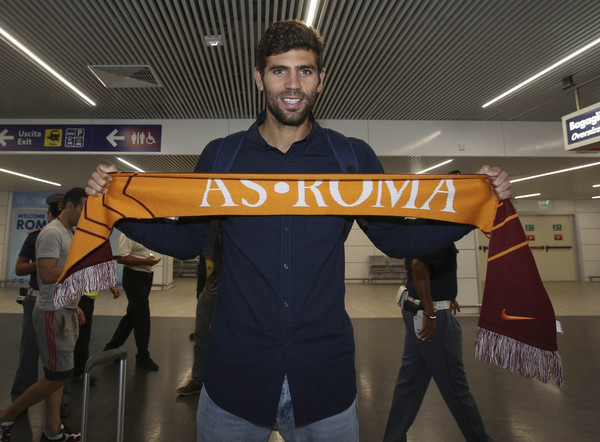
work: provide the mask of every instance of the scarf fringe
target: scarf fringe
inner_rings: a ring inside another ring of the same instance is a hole
[[[84,268],[73,273],[66,278],[61,282],[55,284],[53,299],[54,308],[60,308],[69,302],[73,301],[86,294],[112,287],[117,285],[116,272],[116,266],[115,261],[111,260]]]
[[[547,383],[553,379],[555,384],[560,388],[564,387],[563,373],[560,355],[555,351],[543,350],[486,329],[478,327],[475,350],[475,357],[483,361],[496,364],[500,367],[515,373]]]

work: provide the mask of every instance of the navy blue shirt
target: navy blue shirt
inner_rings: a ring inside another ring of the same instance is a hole
[[[25,240],[19,253],[19,256],[28,259],[29,262],[36,262],[35,243],[40,232],[41,232],[41,228],[30,232]],[[37,271],[30,274],[29,286],[35,290],[39,290],[39,287],[37,277]]]
[[[429,265],[430,285],[432,301],[455,300],[457,296],[457,255],[458,251],[453,243],[433,253],[425,255],[417,256],[415,258]],[[413,281],[412,272],[412,264],[413,258],[408,258],[405,260],[407,271],[407,282],[406,286],[411,297],[419,298]]]
[[[344,307],[345,241],[355,219],[339,216],[232,216],[221,219],[223,254],[223,275],[213,318],[204,375],[204,385],[211,399],[222,408],[257,425],[270,426],[274,425],[284,374],[288,376],[296,426],[305,425],[336,414],[348,408],[356,397],[353,327]],[[266,119],[264,110],[245,135],[245,139],[229,173],[341,173],[341,169],[328,142],[325,131],[311,118],[313,126],[306,138],[294,143],[286,153],[268,145],[257,128]],[[427,226],[406,226],[394,218],[364,219],[360,224],[371,241],[386,254],[398,258],[422,252],[431,252],[458,239],[473,228],[461,225]],[[157,225],[146,222],[127,222],[118,224],[120,230],[153,250],[183,259],[196,256],[201,249],[208,222],[184,219],[174,225],[166,220]],[[358,159],[359,173],[384,173],[373,150],[362,140],[350,139]],[[212,172],[215,156],[221,143],[220,139],[210,143],[201,154],[196,171],[205,173]]]

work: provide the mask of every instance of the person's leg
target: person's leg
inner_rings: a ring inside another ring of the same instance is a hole
[[[402,363],[397,379],[392,402],[385,431],[384,442],[406,441],[406,433],[414,421],[417,415],[431,379],[431,374],[421,354],[420,346],[424,345],[416,336],[413,324],[414,313],[403,310],[406,333]]]
[[[486,441],[491,440],[485,431],[483,422],[474,399],[469,389],[464,368],[462,356],[462,332],[458,322],[449,310],[437,311],[436,329],[436,336],[432,342],[439,340],[440,350],[427,357],[427,362],[436,383],[448,407],[467,441]]]
[[[23,301],[23,317],[21,341],[19,357],[19,363],[11,391],[11,397],[13,401],[38,380],[38,362],[39,354],[35,332],[32,320],[32,314],[36,300],[35,296],[27,295]]]
[[[60,415],[60,409],[61,401],[63,394],[63,388],[58,388],[45,399],[45,425],[44,430],[48,432],[53,431],[59,430],[61,422]]]
[[[345,410],[339,413],[304,426],[296,427],[295,422],[291,395],[288,382],[287,376],[285,376],[282,387],[276,420],[276,428],[286,442],[308,442],[312,441],[329,442],[336,442],[340,441],[349,442],[358,442],[359,438],[359,433],[357,407],[357,399]]]
[[[133,305],[134,336],[136,342],[138,358],[149,358],[150,356],[148,349],[150,336],[150,316],[149,297],[152,285],[153,274],[146,272],[135,272],[135,289],[131,290],[130,301]]]
[[[128,304],[125,316],[120,321],[110,341],[105,345],[104,350],[107,350],[121,347],[126,341],[134,327],[134,305],[130,296],[130,292],[135,289],[135,280],[132,280],[131,271],[125,267],[123,270],[123,274],[122,281],[124,290],[128,300]]]
[[[0,421],[14,421],[23,411],[40,402],[48,397],[58,390],[60,390],[59,403],[58,410],[60,407],[60,398],[62,395],[62,387],[67,380],[57,381],[51,381],[47,379],[41,379],[34,384],[29,388],[20,396],[0,413]]]
[[[85,319],[85,323],[79,327],[79,336],[76,343],[74,351],[74,376],[76,377],[82,375],[84,371],[86,362],[89,357],[89,347],[91,336],[91,331],[93,316],[95,298],[86,296],[82,296],[79,301],[78,305],[83,311]]]
[[[256,442],[267,442],[272,431],[271,429],[254,425],[254,424],[230,413],[217,406],[210,398],[204,388],[200,394],[197,412],[197,442],[229,442],[233,441]]]

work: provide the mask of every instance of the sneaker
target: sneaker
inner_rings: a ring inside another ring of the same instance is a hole
[[[75,432],[70,429],[65,425],[61,423],[59,437],[55,439],[49,439],[42,430],[40,442],[59,441],[68,442],[77,442],[81,440],[81,433]]]
[[[0,424],[0,442],[10,442],[10,436],[14,423],[5,423],[7,422]]]
[[[148,371],[158,371],[159,367],[150,357],[144,357],[142,358],[137,358],[136,361],[136,367],[144,369]]]
[[[73,377],[73,381],[80,384],[83,384],[84,378],[84,374],[82,373],[80,374],[74,374]],[[90,384],[91,386],[95,386],[97,382],[97,377],[90,375]]]
[[[65,419],[69,417],[71,413],[70,407],[71,406],[67,403],[60,405],[60,417],[61,419]]]
[[[198,384],[193,379],[184,385],[176,389],[176,394],[184,396],[191,395],[200,393],[200,392],[202,388],[202,383]]]

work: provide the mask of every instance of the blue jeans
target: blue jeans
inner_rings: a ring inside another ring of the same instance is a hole
[[[286,442],[320,441],[325,442],[358,442],[359,432],[357,414],[357,403],[356,398],[349,408],[338,414],[307,425],[296,428],[294,420],[290,391],[286,375],[284,379],[276,420],[275,428],[257,426],[246,420],[227,412],[215,404],[206,393],[206,389],[202,389],[199,400],[197,415],[197,442],[229,442],[233,441],[254,442],[267,442],[273,430],[277,430]]]

